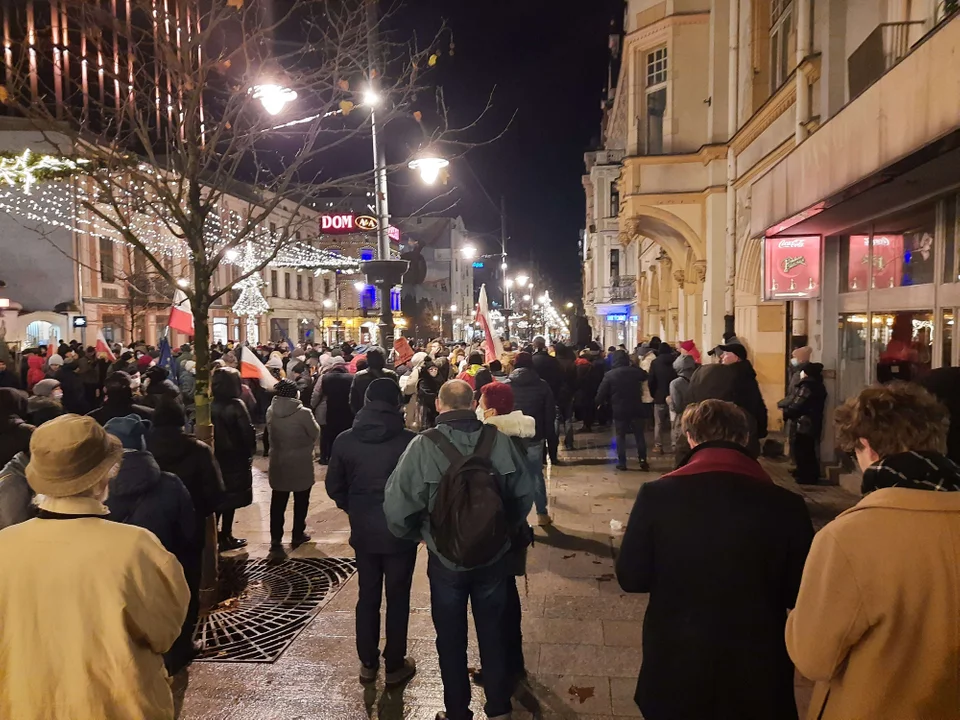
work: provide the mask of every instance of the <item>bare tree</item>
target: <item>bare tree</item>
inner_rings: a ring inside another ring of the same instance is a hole
[[[388,36],[371,46],[380,29],[371,26],[370,0],[164,0],[127,0],[113,5],[85,0],[58,0],[56,22],[68,53],[54,46],[50,73],[37,72],[35,50],[25,42],[8,51],[4,80],[6,104],[34,123],[53,153],[73,158],[71,200],[77,229],[128,245],[172,289],[177,281],[170,271],[170,257],[186,259],[190,274],[185,290],[195,318],[198,428],[209,428],[209,310],[235,283],[272,265],[340,268],[353,262],[324,252],[296,238],[317,234],[315,198],[334,189],[341,193],[370,185],[371,170],[337,170],[346,150],[367,147],[354,142],[370,133],[365,103],[378,102],[377,112],[384,125],[399,118],[421,130],[417,147],[407,146],[410,153],[442,142],[447,150],[468,147],[462,132],[449,126],[441,94],[424,84],[424,73],[436,63],[446,31],[420,46],[415,38],[396,42]],[[253,251],[257,258],[234,280],[217,287],[217,268]],[[367,92],[373,81],[378,98]]]

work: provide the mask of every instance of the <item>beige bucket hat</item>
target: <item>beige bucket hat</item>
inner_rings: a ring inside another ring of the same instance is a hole
[[[122,460],[123,450],[120,440],[106,432],[93,418],[71,414],[66,414],[43,424],[33,432],[30,443],[30,461],[26,469],[27,482],[36,493],[52,497],[67,497],[79,494],[97,485]]]

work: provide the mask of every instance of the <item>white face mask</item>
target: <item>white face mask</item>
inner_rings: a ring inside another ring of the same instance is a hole
[[[798,359],[796,358],[791,358],[790,362],[792,366],[796,367],[800,364]]]
[[[476,409],[476,413],[477,419],[483,422],[485,419],[485,411],[479,404]]]
[[[59,390],[53,392],[51,397],[55,400],[61,400],[63,396],[63,392]]]

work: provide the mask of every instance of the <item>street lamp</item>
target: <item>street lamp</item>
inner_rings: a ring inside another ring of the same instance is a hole
[[[322,306],[327,309],[328,309],[333,306],[333,302],[328,298],[325,298],[322,302]]]
[[[411,161],[408,165],[409,168],[420,173],[422,179],[426,184],[431,185],[435,183],[439,177],[441,170],[449,166],[449,160],[443,158],[430,155],[425,155]]]
[[[567,302],[565,307],[568,309],[568,310],[573,308],[574,307],[574,303],[571,301],[569,302]]]
[[[371,107],[379,105],[381,99],[379,94],[373,89],[371,88],[366,90],[363,94],[363,104]]]
[[[472,259],[476,257],[477,253],[476,247],[472,246],[464,246],[461,251],[464,258],[473,260]]]
[[[298,96],[294,90],[274,83],[266,83],[258,85],[252,87],[250,91],[254,99],[259,100],[267,113],[274,116],[279,114],[287,104],[295,100]]]
[[[522,297],[523,301],[530,301],[531,297],[529,294],[526,294]]]
[[[529,279],[527,275],[518,275],[516,278],[516,282],[519,287],[525,287]]]

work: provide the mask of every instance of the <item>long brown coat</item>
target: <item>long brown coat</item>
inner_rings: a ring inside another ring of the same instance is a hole
[[[960,493],[885,487],[872,493],[824,528],[815,538],[806,563],[796,607],[786,624],[787,649],[799,672],[817,682],[808,718],[812,720],[937,720],[960,717]]]

